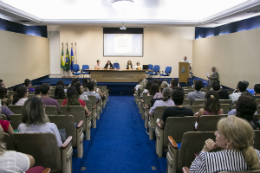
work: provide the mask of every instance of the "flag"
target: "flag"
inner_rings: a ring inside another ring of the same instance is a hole
[[[70,62],[71,60],[70,65],[71,63],[70,67],[71,72],[73,69],[74,59],[74,55],[72,47],[71,48],[71,55]]]
[[[70,61],[68,48],[67,47],[66,56],[66,60],[65,67],[65,71],[68,71],[70,68]]]
[[[63,48],[62,46],[61,59],[61,67],[64,71],[65,69],[65,62],[66,60],[63,52]]]

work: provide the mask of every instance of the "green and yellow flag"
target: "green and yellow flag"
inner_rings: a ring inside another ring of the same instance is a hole
[[[66,60],[63,52],[63,48],[62,47],[61,58],[61,67],[64,71],[65,69],[65,62]]]
[[[66,71],[68,71],[70,68],[70,61],[68,48],[67,46],[66,57],[65,70]]]

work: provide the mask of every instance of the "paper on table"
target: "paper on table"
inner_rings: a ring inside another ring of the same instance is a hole
[[[207,77],[209,77],[209,73],[207,71]]]

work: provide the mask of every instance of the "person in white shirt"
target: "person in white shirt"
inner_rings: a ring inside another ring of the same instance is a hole
[[[28,96],[28,92],[26,87],[22,86],[18,87],[15,94],[14,93],[12,104],[15,105],[24,105],[25,101],[29,98],[27,98]]]
[[[240,80],[237,87],[237,91],[239,92],[235,92],[229,95],[229,97],[232,101],[232,103],[233,103],[238,100],[239,97],[241,96],[242,92],[245,92],[247,87],[246,84],[241,81]]]
[[[101,63],[100,65],[100,60],[97,60],[97,65],[94,66],[94,69],[101,69],[102,67]]]
[[[89,91],[83,93],[86,95],[94,95],[96,98],[96,102],[97,102],[101,99],[100,94],[95,92],[94,83],[93,81],[90,81],[87,87],[88,87]]]
[[[135,68],[135,69],[140,70],[142,70],[142,65],[141,67],[140,62],[137,62]]]
[[[187,60],[187,56],[184,56],[184,60],[181,62],[186,62],[190,63],[188,59]]]
[[[4,134],[2,127],[0,125],[0,172],[3,173],[19,173],[24,172],[33,167],[35,163],[35,159],[30,155],[29,155],[14,151],[7,151],[5,148],[5,143],[3,142]]]

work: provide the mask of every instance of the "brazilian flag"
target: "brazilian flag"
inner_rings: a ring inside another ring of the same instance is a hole
[[[61,58],[61,67],[64,71],[65,69],[65,62],[66,60],[63,52],[63,48],[62,47]]]
[[[68,71],[70,68],[70,61],[68,48],[67,47],[66,56],[65,69],[65,71]]]

